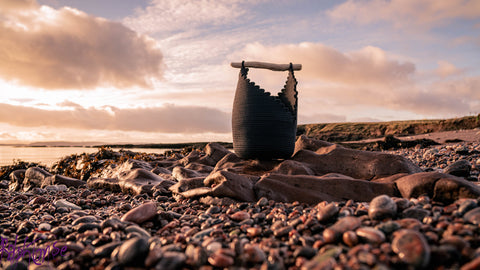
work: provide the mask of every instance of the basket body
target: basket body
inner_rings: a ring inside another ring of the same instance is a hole
[[[293,73],[293,69],[289,69],[289,74],[285,86],[277,96],[273,96],[252,82],[247,77],[248,69],[243,67],[240,72],[234,100],[232,115],[232,126],[233,142],[235,153],[240,157],[244,159],[283,159],[291,157],[293,153],[295,145],[297,121],[297,93],[296,88],[297,82]]]

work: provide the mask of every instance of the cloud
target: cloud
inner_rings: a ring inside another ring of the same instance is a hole
[[[346,116],[327,113],[313,113],[315,114],[307,115],[299,115],[298,118],[298,123],[300,124],[321,123],[331,123],[344,122],[347,120]]]
[[[25,9],[34,8],[38,6],[35,0],[4,0],[0,1],[0,10],[14,10]]]
[[[298,44],[281,45],[273,46],[266,46],[259,43],[252,43],[247,45],[242,52],[238,53],[247,59],[253,59],[261,61],[270,61],[278,63],[299,63],[303,65],[302,71],[298,73],[302,78],[315,79],[320,79],[324,81],[343,84],[354,85],[388,85],[401,83],[405,83],[415,71],[415,65],[410,62],[400,62],[387,55],[387,53],[381,49],[376,47],[370,46],[365,47],[358,51],[344,53],[338,50],[320,43],[313,43],[306,42]]]
[[[436,74],[442,77],[446,77],[454,75],[458,75],[458,74],[462,73],[462,70],[457,68],[456,66],[451,63],[447,61],[440,60],[440,61],[436,62],[438,63],[438,67],[435,72],[436,72]]]
[[[111,86],[119,88],[136,87],[151,87],[152,79],[161,79],[163,68],[162,63],[163,56],[155,41],[147,36],[139,34],[119,23],[92,16],[75,9],[67,7],[58,10],[45,6],[38,6],[35,1],[22,1],[10,0],[5,2],[2,0],[2,6],[9,6],[5,9],[0,8],[0,63],[0,78],[20,84],[47,89],[88,89],[104,86]]]
[[[249,1],[242,2],[237,0],[205,0],[201,1],[179,0],[153,0],[149,6],[144,9],[139,9],[134,15],[124,19],[124,24],[140,32],[151,34],[161,32],[175,32],[181,30],[190,30],[198,27],[207,25],[212,26],[220,26],[230,22],[235,21],[245,16],[246,11],[240,7]]]
[[[148,132],[179,133],[205,133],[209,132],[218,133],[230,132],[230,115],[217,109],[197,106],[182,106],[166,105],[161,107],[135,108],[122,109],[114,107],[108,107],[100,109],[94,108],[85,108],[78,106],[74,107],[70,110],[51,110],[5,104],[0,104],[0,122],[9,124],[14,126],[29,127],[46,127],[83,129],[135,131]]]
[[[436,26],[445,24],[455,19],[478,19],[480,16],[480,2],[476,0],[451,0],[447,1],[427,0],[420,1],[414,0],[393,0],[389,1],[383,0],[371,0],[365,1],[349,0],[326,12],[328,16],[335,21],[340,22],[344,21],[365,24],[380,22],[392,22],[395,26],[399,28],[407,26],[418,26],[430,28]]]

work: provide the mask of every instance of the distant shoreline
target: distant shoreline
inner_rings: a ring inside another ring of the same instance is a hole
[[[53,143],[51,144],[45,144],[35,143],[34,145],[30,144],[0,144],[0,146],[19,147],[44,148],[50,147],[61,148],[80,148],[100,148],[104,147],[113,148],[123,148],[127,149],[136,148],[169,149],[168,148],[174,149],[193,148],[203,148],[210,142],[189,142],[185,143],[176,143],[138,144],[109,144],[87,145],[82,145],[78,144],[70,145],[57,145]],[[216,142],[227,148],[233,148],[233,143],[227,142]]]
[[[297,136],[304,135],[314,138],[335,143],[367,140],[372,139],[379,139],[389,135],[397,137],[402,137],[459,130],[472,130],[480,127],[480,114],[475,116],[469,116],[447,119],[421,120],[411,120],[380,122],[347,122],[329,123],[303,124],[297,126]],[[191,148],[202,148],[210,142],[163,143],[110,143],[91,141],[78,142],[72,141],[40,141],[42,142],[24,143],[0,144],[0,146],[27,147],[74,147],[97,148],[103,147],[118,148],[170,148],[174,149]],[[227,148],[233,148],[233,142],[217,142]]]

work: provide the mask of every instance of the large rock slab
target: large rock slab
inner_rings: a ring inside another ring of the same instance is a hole
[[[345,148],[339,145],[333,145],[320,148],[314,152],[310,150],[299,149],[292,159],[296,161],[304,164],[314,171],[316,175],[321,175],[329,173],[338,173],[350,176],[357,179],[371,180],[376,178],[380,178],[400,173],[404,173],[411,174],[421,172],[420,168],[402,156],[394,155],[378,152],[369,152]]]
[[[193,178],[198,177],[204,177],[208,175],[208,174],[198,172],[194,170],[185,168],[183,167],[177,166],[173,168],[172,172],[172,176],[175,180],[179,181],[185,179]]]
[[[228,197],[243,201],[256,201],[257,199],[253,190],[254,184],[252,180],[247,176],[235,174],[227,171],[219,171],[208,176],[204,181],[205,186],[212,188],[211,196],[224,197]]]
[[[201,159],[200,159],[199,163],[201,163],[212,166],[215,166],[222,158],[231,153],[230,151],[218,143],[212,142],[214,143],[211,143],[207,144],[204,150],[206,154],[206,156]]]
[[[26,170],[24,169],[19,169],[10,173],[9,178],[10,176],[9,190],[12,191],[18,191],[22,188]]]
[[[175,194],[185,198],[203,197],[205,196],[220,197],[227,197],[241,201],[257,201],[254,190],[254,182],[250,177],[227,171],[218,171],[211,174],[203,180],[199,178],[183,179],[169,189]]]
[[[267,174],[260,179],[255,185],[257,197],[265,197],[276,201],[291,202],[296,201],[313,204],[322,201],[341,201],[351,199],[357,201],[369,201],[381,194],[385,194],[391,196],[399,196],[394,183],[378,183],[355,179],[348,176],[336,174],[329,174],[322,176],[290,175],[274,174]]]
[[[153,173],[144,169],[138,168],[122,173],[118,172],[119,178],[100,178],[96,177],[90,178],[87,182],[87,186],[91,188],[105,188],[109,189],[113,191],[119,191],[136,195],[143,193],[153,194],[152,188],[160,184],[165,181],[168,181]]]
[[[314,171],[305,164],[304,163],[292,160],[285,160],[277,166],[272,170],[272,173],[282,174],[289,175],[315,175]]]
[[[44,188],[45,186],[52,185],[58,185],[62,184],[67,186],[68,187],[79,187],[83,185],[86,185],[86,182],[78,179],[68,177],[61,175],[54,175],[46,178],[42,182],[41,187]]]
[[[23,183],[23,189],[24,191],[28,191],[33,188],[36,187],[41,187],[43,181],[48,177],[52,176],[52,174],[38,167],[30,167],[32,168],[28,168],[25,172],[25,177]]]
[[[424,172],[405,176],[398,179],[395,182],[400,193],[405,198],[417,197],[422,195],[426,195],[436,201],[449,202],[453,201],[459,198],[478,198],[480,195],[480,187],[462,178],[447,174],[435,172]]]

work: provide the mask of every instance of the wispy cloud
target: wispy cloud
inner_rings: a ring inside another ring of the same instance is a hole
[[[326,12],[328,16],[335,21],[340,22],[353,22],[362,24],[366,24],[380,22],[390,22],[396,27],[400,28],[407,27],[419,27],[430,28],[443,25],[455,19],[475,19],[480,17],[480,2],[476,0],[451,0],[447,1],[427,0],[420,1],[414,0],[393,0],[389,1],[381,0],[369,0],[365,1],[353,0],[349,0]]]
[[[118,88],[137,87],[151,87],[151,79],[161,79],[163,70],[162,63],[163,56],[156,42],[147,36],[138,34],[119,23],[92,16],[75,9],[67,7],[58,10],[45,6],[38,6],[35,1],[18,1],[10,0],[1,2],[0,15],[0,46],[3,50],[0,54],[0,78],[20,84],[47,89],[93,89],[99,86],[113,86]]]
[[[170,33],[180,31],[190,31],[201,26],[221,26],[241,18],[245,19],[246,9],[241,7],[254,1],[224,0],[205,0],[201,1],[179,0],[153,0],[149,6],[144,9],[140,9],[133,15],[124,19],[124,24],[139,32],[151,34],[162,32]]]
[[[122,109],[114,107],[96,108],[84,108],[67,101],[63,104],[74,107],[69,110],[51,110],[5,104],[0,104],[0,122],[9,124],[14,126],[29,127],[47,127],[64,128],[131,131],[175,133],[203,133],[208,132],[221,133],[230,132],[230,115],[217,109],[195,106],[176,106],[167,104],[161,107],[135,108]]]

